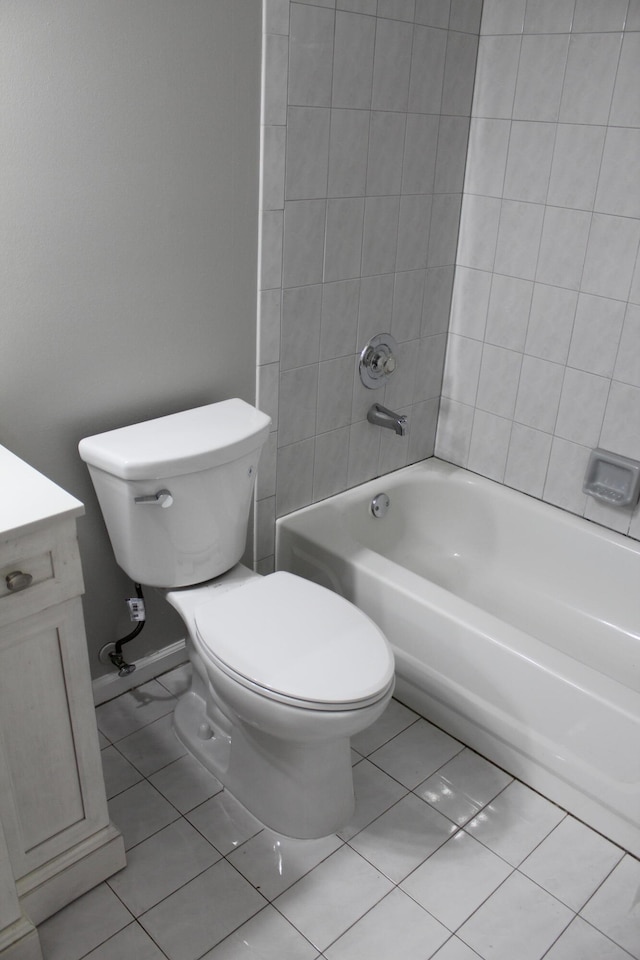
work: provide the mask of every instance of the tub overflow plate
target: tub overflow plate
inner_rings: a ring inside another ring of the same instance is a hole
[[[390,505],[390,497],[385,493],[383,492],[376,495],[371,501],[370,508],[373,517],[379,519],[385,516]]]

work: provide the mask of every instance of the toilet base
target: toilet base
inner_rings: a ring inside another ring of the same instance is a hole
[[[217,708],[207,710],[205,699],[193,687],[179,699],[174,714],[174,728],[180,741],[256,818],[274,831],[293,838],[310,839],[330,835],[345,826],[352,816],[355,804],[352,775],[350,741],[349,737],[309,743],[283,741],[238,720],[232,724]]]

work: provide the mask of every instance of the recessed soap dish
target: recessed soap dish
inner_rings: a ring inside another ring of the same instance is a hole
[[[595,449],[591,453],[583,485],[584,492],[612,506],[626,507],[635,506],[640,495],[640,462],[602,449]]]

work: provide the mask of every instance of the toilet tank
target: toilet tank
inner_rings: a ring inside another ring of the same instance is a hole
[[[78,446],[81,458],[87,463],[118,564],[135,582],[160,587],[182,587],[212,579],[235,566],[244,552],[250,507],[260,451],[268,435],[271,418],[239,399],[231,399],[132,425],[83,439]]]

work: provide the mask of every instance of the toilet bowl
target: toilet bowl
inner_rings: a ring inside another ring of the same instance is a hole
[[[260,821],[278,832],[300,838],[320,837],[336,831],[350,819],[354,806],[350,738],[380,717],[391,697],[394,683],[393,660],[386,641],[376,626],[350,603],[318,586],[285,572],[260,577],[239,566],[232,571],[233,579],[223,578],[201,587],[167,592],[166,599],[181,615],[189,632],[189,652],[195,679],[176,707],[174,722],[179,739]],[[318,645],[319,636],[326,632],[323,647]]]
[[[269,418],[237,398],[82,439],[78,450],[88,466],[118,563],[135,582],[157,587],[181,616],[187,631],[186,646],[193,667],[191,687],[176,704],[174,730],[187,748],[264,824],[285,835],[307,839],[331,834],[347,823],[354,808],[350,737],[369,726],[382,714],[394,690],[394,660],[387,639],[370,619],[341,596],[286,572],[261,577],[241,564],[258,457],[269,430]]]

